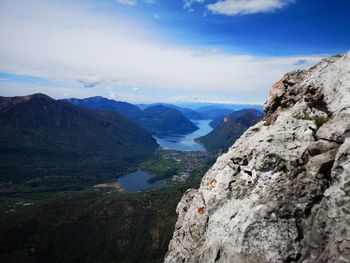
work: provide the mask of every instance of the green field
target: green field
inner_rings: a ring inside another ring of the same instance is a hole
[[[153,182],[171,177],[174,175],[178,175],[179,173],[183,168],[183,163],[175,161],[176,160],[165,158],[164,153],[165,152],[161,150],[157,150],[155,155],[155,159],[144,162],[139,165],[139,168],[148,171],[154,175],[154,177],[150,179],[149,180],[150,183]]]

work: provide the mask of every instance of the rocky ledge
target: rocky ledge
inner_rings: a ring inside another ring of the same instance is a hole
[[[203,177],[199,190],[191,189],[186,192],[177,207],[178,219],[165,262],[233,262],[237,263],[250,262],[350,262],[350,52],[344,55],[327,58],[308,70],[298,71],[287,74],[272,87],[269,98],[265,105],[266,115],[263,121],[252,127],[226,152]]]

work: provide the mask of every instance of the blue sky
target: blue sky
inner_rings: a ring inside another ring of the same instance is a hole
[[[0,95],[6,96],[23,95],[39,92],[45,93],[55,98],[74,97],[85,97],[99,95],[119,100],[134,102],[178,102],[195,101],[229,103],[262,103],[266,99],[270,86],[288,71],[311,66],[325,56],[345,52],[350,49],[349,18],[350,2],[345,0],[332,1],[324,0],[191,0],[104,0],[96,1],[84,0],[38,1],[0,0],[0,33],[2,40],[0,44]]]

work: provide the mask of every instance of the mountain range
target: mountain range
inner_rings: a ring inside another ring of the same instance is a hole
[[[92,98],[79,99],[73,98],[63,100],[77,106],[85,108],[114,111],[126,116],[155,135],[184,134],[191,133],[199,128],[185,116],[177,107],[173,106],[170,107],[164,104],[154,104],[146,107],[142,110],[135,105],[125,102],[112,100],[102,97],[90,97]],[[187,111],[192,112],[192,109]]]
[[[11,182],[32,188],[43,187],[62,187],[93,184],[121,175],[126,169],[151,156],[158,145],[149,132],[134,123],[118,113],[110,111],[84,109],[62,101],[57,101],[41,93],[28,96],[20,97],[0,97],[0,166],[1,182]]]
[[[142,114],[142,110],[139,109],[139,107],[127,102],[111,100],[101,96],[97,96],[93,97],[80,99],[75,98],[63,99],[63,101],[68,102],[77,106],[78,106],[89,109],[103,110],[114,111],[126,116],[130,118],[131,119],[136,119]]]

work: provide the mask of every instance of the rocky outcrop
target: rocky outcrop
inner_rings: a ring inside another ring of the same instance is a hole
[[[307,70],[289,73],[273,86],[265,106],[266,116],[263,121],[248,129],[226,154],[222,155],[204,177],[198,190],[191,189],[186,192],[177,208],[178,218],[165,262],[250,262],[350,262],[350,51],[346,54],[322,60],[319,64]]]

